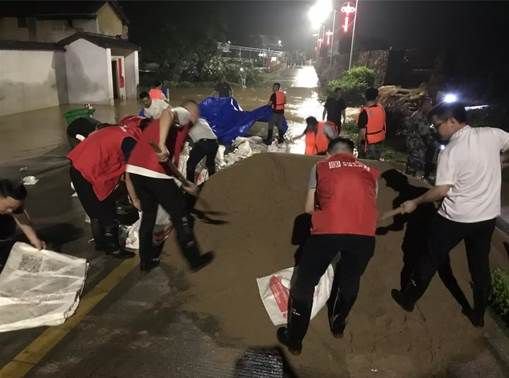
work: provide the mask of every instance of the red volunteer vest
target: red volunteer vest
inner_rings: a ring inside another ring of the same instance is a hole
[[[316,195],[318,208],[312,213],[312,234],[346,234],[374,236],[377,222],[376,189],[376,181],[379,174],[378,170],[368,166],[348,154],[338,154],[317,163],[317,186]]]
[[[153,119],[143,131],[142,136],[131,154],[129,159],[128,164],[144,168],[156,172],[172,176],[167,169],[166,164],[160,163],[154,151],[150,145],[152,143],[159,144],[159,137],[160,131],[159,124],[159,120]],[[173,162],[178,166],[179,158],[189,131],[189,125],[177,128],[173,126],[170,129],[166,144]]]
[[[159,144],[159,120],[154,119],[150,121],[147,127],[143,131],[142,135],[130,155],[128,162],[128,164],[144,168],[156,172],[169,175],[164,165],[159,162],[156,154],[150,144],[150,143]]]
[[[84,178],[92,185],[94,192],[100,201],[104,200],[111,194],[118,184],[120,177],[125,171],[125,166],[124,155],[121,148],[123,140],[127,137],[131,137],[138,141],[141,134],[140,130],[134,127],[118,126],[109,126],[93,132],[84,140],[75,147],[67,156],[71,161],[74,168],[79,171]]]

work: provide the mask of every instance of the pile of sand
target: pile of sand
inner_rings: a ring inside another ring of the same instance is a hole
[[[220,172],[211,178],[202,192],[203,202],[198,208],[225,212],[220,218],[230,223],[222,225],[196,223],[196,232],[203,250],[214,250],[218,256],[214,264],[197,274],[188,274],[187,302],[184,306],[191,312],[200,314],[197,322],[219,342],[237,347],[266,346],[278,345],[275,335],[276,329],[271,323],[260,300],[255,279],[292,265],[295,247],[290,244],[294,218],[302,212],[309,172],[316,159],[297,155],[268,153],[256,155]],[[474,329],[461,314],[458,306],[436,277],[415,311],[410,314],[405,313],[394,304],[390,297],[390,288],[398,288],[401,265],[401,245],[402,232],[391,232],[384,236],[378,237],[376,251],[363,278],[358,300],[350,315],[345,337],[341,340],[334,339],[329,332],[324,310],[312,322],[300,358],[290,357],[290,362],[300,376],[318,377],[339,376],[365,377],[371,375],[404,377],[442,375],[452,362],[472,360],[487,347],[481,331]],[[453,268],[462,287],[468,289],[468,272],[462,246],[452,254]],[[380,181],[379,208],[384,210],[390,209],[396,193]],[[179,253],[172,252],[164,258],[169,265],[185,268]],[[383,171],[391,167],[383,163],[372,163]],[[175,251],[174,243],[169,245],[167,251]]]

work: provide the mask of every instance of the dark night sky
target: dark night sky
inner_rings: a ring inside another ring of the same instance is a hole
[[[411,47],[441,47],[452,46],[468,48],[474,44],[486,44],[496,46],[507,32],[509,17],[509,2],[503,1],[493,2],[483,1],[407,1],[359,0],[358,35],[365,38],[381,40],[396,48]],[[181,3],[183,7],[192,7],[195,12],[207,12],[212,8],[220,9],[228,32],[227,37],[235,43],[245,42],[245,36],[252,34],[267,34],[278,35],[293,48],[309,46],[312,32],[307,17],[307,11],[313,2],[296,0],[278,1],[255,1],[240,0],[236,1],[215,1],[201,2],[195,1],[171,2],[175,5]],[[129,12],[129,3],[123,3],[132,24],[137,22],[136,13]]]

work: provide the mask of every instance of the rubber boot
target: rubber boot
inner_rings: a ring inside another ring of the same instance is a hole
[[[296,301],[290,294],[288,305],[288,320],[287,327],[280,328],[277,332],[278,340],[287,347],[291,353],[297,355],[301,353],[302,347],[302,341],[308,329],[311,312],[312,300],[312,296],[310,302],[304,301]]]
[[[106,250],[105,250],[108,255],[111,255],[117,258],[130,258],[134,256],[133,252],[126,251],[120,247],[119,243],[118,228],[117,224],[105,227],[105,231],[104,236]]]
[[[159,265],[160,263],[160,256],[162,252],[164,245],[164,241],[159,243],[154,243],[153,248],[152,266],[153,265],[155,267]]]
[[[202,255],[198,247],[194,236],[191,218],[190,216],[183,216],[178,223],[174,224],[177,235],[177,241],[192,271],[197,272],[212,262],[214,258],[214,252],[208,252]]]
[[[95,218],[91,218],[90,220],[92,236],[93,236],[95,246],[95,250],[99,251],[103,251],[106,252],[107,250],[105,243],[104,230],[104,228],[100,222],[99,219]]]

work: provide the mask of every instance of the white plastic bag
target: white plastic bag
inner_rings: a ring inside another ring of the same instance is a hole
[[[87,260],[72,256],[47,250],[38,250],[28,244],[17,242],[12,248],[5,266],[0,275],[0,332],[43,326],[52,326],[61,324],[68,318],[74,314],[79,302],[79,297],[84,286],[88,265]]]
[[[282,325],[287,323],[287,312],[291,278],[293,274],[294,268],[288,268],[258,279],[257,280],[258,287],[261,299],[270,318],[273,324],[277,326]],[[330,295],[334,274],[333,265],[329,265],[326,271],[315,288],[313,300],[311,315],[312,320],[326,303]]]
[[[163,242],[169,235],[171,231],[171,221],[168,213],[159,205],[158,208],[155,226],[154,229],[154,243],[159,244]],[[128,231],[127,236],[125,243],[125,248],[129,250],[135,251],[139,249],[139,230],[141,223],[142,214],[140,211],[139,215],[139,219],[135,223],[128,227]]]

